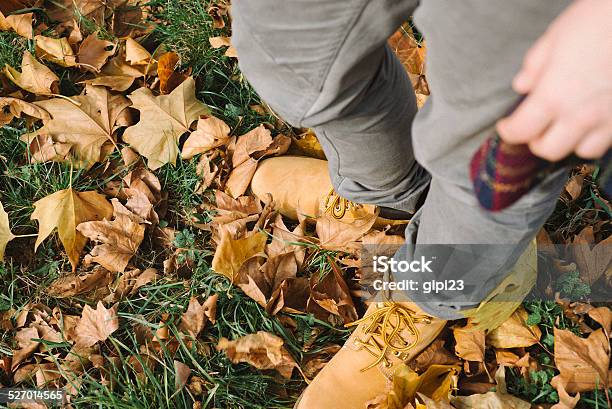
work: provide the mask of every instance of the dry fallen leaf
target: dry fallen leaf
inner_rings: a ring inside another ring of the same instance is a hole
[[[140,88],[129,96],[133,103],[133,107],[140,111],[140,119],[139,123],[127,129],[122,138],[127,142],[137,151],[148,159],[148,166],[152,171],[167,163],[175,164],[178,153],[178,138],[183,134],[190,131],[191,124],[201,116],[210,114],[207,106],[195,98],[195,80],[190,77],[168,95],[154,96],[148,88]]]
[[[455,409],[450,405],[449,400],[434,401],[434,400],[420,393],[416,393],[419,398],[419,402],[420,401],[424,403],[422,405],[417,403],[416,409]]]
[[[595,331],[586,338],[581,338],[569,331],[555,328],[554,333],[555,340],[554,345],[554,357],[556,366],[560,373],[553,380],[553,386],[559,382],[565,385],[565,390],[569,393],[583,392],[601,388],[605,385],[612,386],[612,377],[608,368],[610,360],[609,354],[610,350],[609,340],[602,329]]]
[[[408,73],[419,75],[424,73],[426,49],[417,42],[411,28],[405,25],[394,33],[389,39],[388,43],[400,60]]]
[[[91,272],[83,274],[77,274],[73,273],[62,276],[49,285],[47,289],[47,294],[55,298],[65,298],[100,290],[104,290],[115,280],[115,275],[109,271],[97,265]],[[99,299],[94,296],[93,299]]]
[[[125,44],[125,60],[131,65],[148,65],[151,63],[152,57],[150,53],[141,45],[132,38],[128,37]]]
[[[209,38],[209,42],[212,48],[216,48],[215,49],[223,47],[227,47],[231,46],[231,40],[229,37],[219,36],[217,37],[213,37]]]
[[[604,306],[595,308],[589,310],[588,315],[594,320],[601,325],[606,335],[609,337],[611,336],[612,324],[612,311],[609,307]]]
[[[28,51],[24,51],[21,67],[22,73],[19,72],[7,64],[4,68],[4,73],[8,79],[24,90],[35,94],[44,95],[50,95],[58,92],[58,87],[59,79],[56,74],[44,65],[37,61],[35,57]]]
[[[497,349],[495,350],[496,360],[499,365],[514,367],[521,367],[525,368],[529,367],[530,361],[530,355],[528,351],[521,357],[514,353],[508,350]]]
[[[66,37],[58,39],[37,35],[34,39],[36,43],[36,55],[40,58],[57,64],[64,67],[72,67],[77,66],[76,57]]]
[[[97,306],[95,310],[88,305],[84,307],[81,318],[78,323],[76,329],[76,345],[83,347],[88,347],[100,342],[104,341],[113,333],[119,329],[119,319],[117,315],[118,304],[107,310],[101,302],[98,302]]]
[[[34,203],[35,209],[31,216],[31,220],[39,220],[39,231],[35,246],[35,250],[56,228],[60,239],[68,255],[71,264],[74,272],[78,263],[80,254],[85,245],[87,239],[75,229],[81,222],[101,220],[112,216],[113,206],[101,195],[94,191],[76,192],[71,188],[56,192]]]
[[[131,0],[124,4],[120,3],[119,7],[114,7],[112,15],[113,19],[112,23],[114,35],[121,38],[128,37],[139,38],[151,33],[155,27],[153,20],[148,18],[147,17],[146,7],[142,7],[143,3],[136,0]]]
[[[570,196],[572,200],[576,200],[580,195],[582,191],[584,182],[585,174],[580,173],[575,175],[566,183],[565,188],[566,191]]]
[[[571,246],[580,275],[581,279],[592,286],[606,271],[612,262],[612,251],[609,250],[612,243],[612,236],[595,244],[594,231],[593,226],[587,226],[577,235],[574,238]]]
[[[21,363],[35,352],[40,344],[40,341],[35,341],[35,339],[40,339],[40,338],[37,328],[32,327],[22,329],[16,333],[15,338],[19,347],[17,350],[12,350],[13,353],[11,366],[11,370],[15,370],[19,365]]]
[[[214,3],[207,9],[207,13],[210,15],[213,20],[213,27],[216,29],[221,29],[225,27],[225,22],[224,18],[228,13],[229,9],[229,5],[225,3],[222,2],[218,3]]]
[[[249,158],[233,169],[225,185],[226,190],[233,198],[237,198],[245,193],[256,171],[258,163],[255,159],[249,157]]]
[[[205,316],[204,306],[199,303],[196,297],[191,297],[187,310],[182,316],[181,320],[180,329],[186,332],[194,338],[198,336],[205,326],[207,317]]]
[[[529,294],[536,282],[537,274],[537,257],[536,244],[535,239],[528,246],[524,253],[520,256],[512,270],[502,281],[480,304],[477,308],[462,311],[462,315],[470,319],[471,324],[480,330],[490,331],[498,327],[510,318],[521,305],[521,301]]]
[[[555,386],[559,396],[559,403],[554,405],[549,409],[574,409],[578,403],[580,399],[580,393],[578,393],[573,397],[568,394],[563,384],[559,383],[554,385]]]
[[[495,375],[497,386],[495,391],[487,392],[483,394],[477,394],[469,396],[459,396],[451,398],[451,403],[458,409],[518,409],[529,409],[531,404],[507,393],[505,377],[505,366],[500,366]]]
[[[334,218],[329,215],[325,214],[316,219],[316,231],[321,243],[321,247],[331,250],[338,250],[345,251],[350,248],[355,247],[355,243],[369,231],[376,221],[376,214],[369,214],[360,219],[349,222],[345,222]]]
[[[229,141],[230,128],[225,122],[213,116],[208,117],[199,118],[197,125],[197,129],[193,131],[185,142],[181,153],[182,159],[189,159],[200,153],[204,153],[214,148],[227,144]]]
[[[468,361],[484,362],[485,346],[485,332],[481,330],[477,330],[467,326],[460,328],[453,328],[453,332],[456,343],[455,348],[456,355],[461,358]]]
[[[191,369],[186,365],[180,361],[174,360],[175,380],[175,387],[176,391],[180,390],[186,385],[189,378],[191,374]]]
[[[69,160],[70,156],[71,144],[54,142],[53,139],[47,132],[43,130],[34,136],[29,136],[26,140],[28,143],[28,151],[30,163],[34,163],[50,161],[64,162]]]
[[[126,125],[124,115],[131,102],[121,95],[112,95],[106,88],[87,85],[80,96],[71,97],[77,104],[62,98],[55,98],[34,103],[51,114],[52,119],[46,122],[44,127],[39,130],[34,134],[24,136],[29,143],[37,134],[48,133],[56,143],[71,145],[71,152],[78,166],[88,168],[104,159],[109,150],[102,149],[105,145],[114,146],[114,134],[117,129]]]
[[[260,151],[264,151],[272,144],[273,140],[270,131],[262,125],[261,125],[238,137],[236,141],[235,148],[232,157],[232,165],[236,167],[246,161],[255,153]]]
[[[216,349],[225,351],[228,357],[233,363],[246,362],[261,370],[271,369],[275,370],[286,379],[290,379],[292,374],[293,370],[297,365],[289,353],[283,346],[284,342],[280,337],[264,331],[260,331],[255,334],[250,334],[233,341],[230,341],[225,338],[221,338]]]
[[[5,17],[3,13],[0,10],[0,31],[4,31],[11,30],[19,35],[28,39],[33,39],[33,28],[32,26],[34,13],[29,13],[10,15]]]
[[[528,313],[521,307],[514,312],[502,325],[487,334],[487,343],[496,348],[508,349],[513,348],[528,347],[539,342],[541,335],[541,331],[537,325],[527,326]]]
[[[16,237],[11,233],[9,222],[8,215],[4,209],[2,203],[0,203],[0,262],[4,260],[4,256],[7,243],[14,239]]]
[[[154,225],[159,222],[159,216],[156,211],[155,207],[162,204],[164,195],[161,191],[161,185],[158,178],[151,172],[141,165],[138,165],[127,175],[120,181],[115,181],[108,184],[106,191],[110,195],[123,199],[127,199],[123,213],[128,214],[136,215],[140,218],[139,223],[144,223]]]
[[[23,114],[38,119],[49,120],[50,116],[48,112],[41,108],[35,105],[19,99],[11,97],[0,97],[0,127],[9,124],[14,118],[19,117]]]
[[[304,156],[316,158],[325,160],[326,157],[316,135],[312,129],[307,129],[296,137],[292,137],[292,143],[290,151],[289,149],[290,154],[295,154],[299,156]]]
[[[130,88],[136,79],[144,76],[148,66],[131,66],[126,60],[125,53],[121,52],[117,56],[113,57],[102,69],[100,74],[92,80],[86,82],[96,85],[108,87],[115,91],[125,91]]]
[[[228,47],[224,55],[228,57],[238,58],[237,52],[236,48],[232,46],[231,42],[231,38],[222,36],[217,37],[213,37],[209,38],[209,42],[212,48],[216,49],[224,47]]]
[[[442,339],[437,339],[418,355],[408,364],[410,367],[418,372],[422,372],[427,368],[433,365],[456,365],[460,362],[457,357],[444,348],[445,341]]]
[[[157,71],[160,83],[160,94],[169,94],[173,91],[189,77],[188,74],[184,74],[176,71],[180,64],[180,57],[174,52],[169,52],[161,55],[159,58]]]
[[[258,161],[266,156],[273,155],[280,155],[284,153],[288,150],[291,143],[291,139],[283,135],[278,135],[273,140],[269,130],[261,125],[243,135],[239,136],[234,144],[230,144],[230,151],[232,154],[232,163],[233,169],[225,186],[226,190],[232,197],[237,198],[245,193],[257,168]]]
[[[97,34],[94,33],[90,35],[81,43],[77,54],[79,66],[90,69],[95,72],[99,72],[101,68],[105,65],[107,61],[116,51],[116,44],[110,41],[99,39]]]
[[[86,263],[95,262],[112,272],[124,272],[130,260],[136,253],[144,237],[145,227],[129,216],[118,212],[116,203],[120,205],[117,199],[112,200],[115,210],[115,219],[112,221],[106,220],[85,222],[78,225],[77,229],[81,234],[98,243],[92,250],[90,254],[85,257]]]
[[[233,239],[229,233],[225,232],[221,236],[221,241],[218,245],[212,263],[212,267],[214,271],[225,276],[232,281],[236,279],[243,263],[250,258],[258,254],[262,254],[267,240],[267,235],[263,232],[256,232],[247,237],[240,239]]]
[[[456,385],[457,379],[458,367],[454,366],[434,365],[428,368],[425,372],[420,375],[405,365],[401,365],[395,371],[386,392],[366,403],[366,409],[403,409],[412,407],[421,409],[425,406],[417,401],[417,393],[437,402],[447,400],[451,392]]]
[[[357,312],[353,303],[350,290],[337,263],[332,259],[328,257],[327,261],[331,267],[333,273],[329,273],[321,277],[313,274],[310,278],[310,284],[311,290],[310,294],[309,307],[317,305],[327,312],[341,317],[343,323],[348,323],[354,321],[358,318]],[[321,316],[322,319],[327,319],[327,321],[334,322],[336,318],[328,316]],[[318,315],[316,311],[313,312]]]
[[[207,318],[209,319],[212,324],[216,324],[216,316],[218,296],[217,294],[213,294],[206,299],[203,305],[204,309],[204,313]]]

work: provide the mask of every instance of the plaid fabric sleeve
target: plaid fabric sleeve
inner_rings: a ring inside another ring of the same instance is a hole
[[[588,161],[576,157],[572,157],[556,163],[552,163],[537,157],[531,153],[527,145],[513,145],[503,142],[499,136],[495,135],[484,142],[480,148],[475,154],[470,164],[470,175],[473,183],[474,191],[481,205],[486,209],[492,211],[500,211],[513,204],[547,176],[563,167],[574,166]],[[598,179],[600,185],[607,195],[612,194],[612,167],[610,163],[612,151],[608,151],[605,157],[596,162],[601,167]]]

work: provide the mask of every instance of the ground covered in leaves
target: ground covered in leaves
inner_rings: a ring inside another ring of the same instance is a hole
[[[241,76],[232,44],[228,1],[163,0],[2,0],[0,7],[0,159],[3,168],[0,178],[0,254],[5,259],[0,268],[0,387],[64,387],[69,394],[68,407],[87,408],[290,408],[307,384],[342,345],[350,332],[344,328],[365,310],[359,302],[359,245],[402,242],[401,232],[373,227],[374,221],[348,225],[323,217],[292,222],[276,213],[272,198],[260,201],[248,193],[249,182],[260,159],[289,153],[323,158],[315,136],[307,130],[292,129],[267,108]],[[611,312],[607,305],[588,303],[593,291],[609,291],[612,279],[609,248],[612,208],[596,187],[598,168],[575,168],[553,216],[538,237],[539,243],[582,244],[583,252],[572,255],[577,263],[563,263],[564,252],[550,252],[550,260],[563,268],[563,276],[542,286],[558,301],[528,301],[497,329],[487,332],[470,330],[470,322],[453,322],[413,363],[400,369],[389,389],[368,404],[370,409],[443,408],[609,408]],[[425,41],[407,25],[389,40],[411,77],[421,106],[429,93],[424,73]],[[32,403],[25,407],[44,408],[44,404]]]

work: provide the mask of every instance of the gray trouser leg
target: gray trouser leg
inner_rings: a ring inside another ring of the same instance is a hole
[[[416,105],[409,81],[400,64],[384,42],[416,9],[417,1],[391,0],[236,0],[233,5],[234,41],[242,70],[259,93],[282,117],[295,126],[314,127],[329,160],[332,181],[340,194],[355,201],[412,210],[432,176],[431,187],[426,201],[407,230],[407,241],[420,244],[512,244],[514,249],[500,256],[485,281],[472,286],[461,305],[445,300],[416,300],[424,309],[440,317],[455,318],[455,309],[480,301],[500,282],[513,260],[534,236],[552,211],[565,176],[561,171],[507,210],[493,214],[481,210],[472,194],[468,173],[469,160],[477,148],[492,130],[495,122],[517,98],[511,89],[511,79],[520,67],[524,53],[571,0],[463,0],[459,1],[423,0],[415,15],[417,27],[424,32],[428,47],[427,74],[432,94],[426,105],[415,117]],[[400,252],[400,256],[409,257],[413,255]]]
[[[417,1],[377,0],[345,0],[341,1],[319,0],[239,0],[233,3],[233,41],[240,55],[239,62],[245,75],[266,102],[292,125],[314,128],[328,159],[331,178],[335,188],[342,196],[360,203],[368,203],[414,211],[421,192],[426,188],[429,178],[427,172],[414,160],[411,133],[411,123],[417,109],[410,81],[401,64],[386,44],[387,39],[414,11]]]

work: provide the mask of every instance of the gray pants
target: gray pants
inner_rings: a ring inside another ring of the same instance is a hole
[[[506,211],[491,213],[480,208],[473,194],[467,168],[472,155],[491,132],[496,121],[517,99],[511,88],[511,80],[520,67],[526,51],[572,0],[422,0],[421,4],[413,0],[234,0],[233,5],[233,43],[237,49],[241,69],[260,95],[277,113],[294,126],[314,128],[328,159],[331,178],[338,193],[353,201],[414,211],[421,193],[429,186],[426,201],[407,229],[408,242],[423,244],[510,244],[516,249],[525,248],[551,213],[566,176],[565,171],[552,176]],[[426,104],[418,113],[410,81],[401,64],[385,41],[411,15],[428,45],[427,73],[431,94]],[[490,275],[465,298],[476,304],[500,282],[512,261],[507,260],[490,270]],[[430,297],[429,302],[419,304],[427,311],[442,318],[457,318],[456,309],[469,306],[470,302],[458,305]],[[511,251],[506,258],[516,258],[520,251]]]

